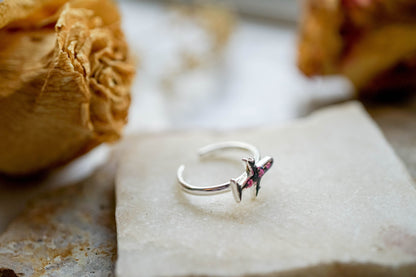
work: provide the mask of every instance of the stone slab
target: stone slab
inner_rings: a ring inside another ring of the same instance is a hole
[[[114,212],[115,207],[114,196],[114,176],[116,167],[114,162],[109,162],[91,175],[78,183],[52,189],[32,199],[22,213],[12,221],[4,233],[0,235],[0,276],[114,276],[114,264],[116,257],[116,236]]]
[[[117,204],[116,211],[118,246],[117,276],[287,276],[312,273],[318,276],[333,276],[341,274],[369,274],[411,276],[416,273],[416,194],[412,179],[379,130],[359,103],[349,103],[325,109],[295,123],[277,128],[263,128],[223,133],[205,131],[135,136],[126,142],[127,152],[122,160],[116,179]],[[191,181],[215,182],[238,175],[242,166],[220,158],[215,162],[196,162],[195,150],[206,144],[224,140],[241,140],[257,145],[263,153],[275,157],[275,167],[264,177],[259,197],[254,202],[244,195],[243,203],[236,205],[230,193],[211,197],[184,195],[177,186],[175,175],[178,165],[184,162],[189,165],[186,177]]]

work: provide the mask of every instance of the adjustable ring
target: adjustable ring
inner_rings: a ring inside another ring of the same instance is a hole
[[[256,198],[260,189],[260,182],[263,176],[271,167],[273,163],[273,158],[268,156],[261,158],[257,148],[249,144],[236,141],[230,141],[228,142],[224,142],[208,145],[202,148],[198,152],[199,156],[203,157],[214,152],[232,149],[236,149],[248,151],[251,155],[251,157],[241,159],[245,164],[245,172],[236,178],[233,178],[229,181],[224,183],[212,186],[194,186],[185,181],[183,174],[185,168],[184,164],[180,166],[177,171],[177,178],[180,186],[184,192],[195,195],[200,195],[204,196],[218,194],[228,192],[231,190],[237,203],[240,203],[242,198],[242,191],[250,188],[252,200]]]

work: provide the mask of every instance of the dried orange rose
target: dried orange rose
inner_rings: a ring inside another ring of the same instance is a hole
[[[78,0],[66,1],[6,0],[0,4],[0,170],[2,174],[23,175],[35,173],[67,162],[85,153],[103,142],[111,142],[118,139],[125,124],[130,102],[130,86],[135,72],[133,63],[128,53],[127,45],[120,27],[120,16],[114,3],[110,0]]]

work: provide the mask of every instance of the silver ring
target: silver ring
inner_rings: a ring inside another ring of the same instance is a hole
[[[242,191],[245,189],[250,189],[252,199],[256,198],[259,192],[261,179],[265,173],[269,170],[273,163],[273,158],[268,156],[261,158],[257,148],[249,144],[236,141],[228,141],[205,146],[198,151],[199,156],[203,157],[218,151],[232,149],[238,149],[248,151],[252,157],[245,158],[241,159],[245,162],[245,171],[239,177],[230,179],[230,181],[218,185],[210,186],[194,186],[185,181],[183,174],[185,168],[184,164],[180,166],[177,171],[177,178],[180,186],[184,192],[195,195],[203,195],[203,196],[223,193],[228,192],[231,190],[237,203],[240,203],[242,198]]]

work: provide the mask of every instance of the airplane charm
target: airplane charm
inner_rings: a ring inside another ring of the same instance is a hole
[[[242,199],[242,191],[245,189],[251,189],[251,195],[252,199],[256,198],[260,189],[260,182],[265,173],[270,169],[273,164],[273,158],[267,156],[262,159],[256,163],[253,158],[242,159],[246,164],[246,172],[241,175],[240,177],[230,180],[230,186],[234,196],[236,202],[240,203]]]

